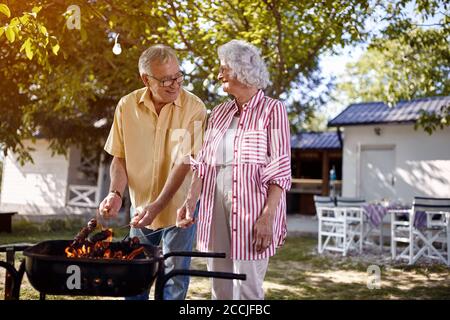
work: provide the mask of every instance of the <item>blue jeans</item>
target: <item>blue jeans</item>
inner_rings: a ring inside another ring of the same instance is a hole
[[[162,246],[163,254],[175,251],[192,251],[193,247],[194,237],[196,229],[196,223],[186,229],[174,227],[168,228],[163,231],[154,233],[157,230],[133,228],[130,229],[130,237],[138,236],[141,243],[158,246],[162,239]],[[165,286],[163,295],[165,300],[185,300],[190,280],[190,276],[175,276],[167,281]],[[191,257],[170,257],[165,260],[165,272],[166,274],[174,269],[190,269]],[[125,297],[125,300],[149,300],[149,289],[136,296]],[[197,217],[198,213],[199,203],[197,204],[194,216]],[[132,207],[130,211],[131,216],[134,216],[135,209]]]

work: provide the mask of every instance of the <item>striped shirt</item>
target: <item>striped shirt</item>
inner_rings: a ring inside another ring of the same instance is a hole
[[[234,139],[234,149],[231,219],[231,258],[237,260],[254,260],[267,258],[275,254],[276,248],[283,244],[287,233],[286,222],[286,190],[290,190],[291,180],[290,151],[290,135],[288,118],[285,106],[280,101],[265,96],[261,89],[243,107]],[[202,148],[196,158],[191,160],[192,168],[203,181],[203,185],[199,210],[197,238],[197,248],[201,251],[208,251],[216,181],[216,155],[217,149],[231,123],[234,115],[238,110],[235,100],[221,104],[214,108],[209,120]],[[282,195],[276,211],[273,226],[273,242],[263,253],[257,253],[253,243],[253,229],[255,223],[262,212],[268,196],[268,189],[270,184],[276,184],[283,189]]]

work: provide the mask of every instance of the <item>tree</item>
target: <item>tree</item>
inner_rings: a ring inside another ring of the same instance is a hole
[[[19,154],[24,161],[30,160],[29,151],[22,144],[22,140],[35,138],[37,132],[51,141],[51,147],[56,152],[62,153],[72,144],[94,148],[101,146],[99,137],[106,137],[116,103],[121,96],[141,86],[136,66],[140,52],[151,44],[166,43],[176,48],[182,60],[189,62],[193,67],[189,74],[193,89],[211,108],[220,101],[216,77],[218,68],[217,47],[234,38],[246,39],[261,48],[272,76],[272,85],[267,91],[269,95],[287,97],[297,90],[302,90],[302,101],[294,101],[288,106],[291,116],[305,114],[320,102],[321,97],[308,95],[322,82],[318,68],[318,58],[323,52],[363,39],[362,27],[366,18],[371,14],[368,1],[323,1],[319,3],[269,0],[259,1],[239,0],[201,1],[185,0],[121,1],[117,0],[93,1],[11,1],[7,3],[9,13],[0,20],[4,36],[0,35],[1,47],[0,51],[2,78],[8,80],[1,83],[0,110],[7,120],[0,126],[0,140],[4,145],[4,151],[11,150]],[[70,4],[78,5],[81,13],[81,29],[67,29],[66,22],[72,15],[65,13]],[[121,56],[114,56],[111,49],[117,33],[123,49]],[[97,129],[93,124],[101,118],[107,118],[107,124]]]
[[[320,55],[352,43],[364,41],[368,36],[363,24],[374,14],[374,6],[381,6],[385,1],[336,1],[326,0],[318,2],[279,0],[106,0],[102,1],[60,0],[10,0],[0,6],[0,66],[1,82],[0,111],[3,117],[0,127],[0,142],[5,152],[9,150],[17,153],[23,161],[31,160],[29,150],[21,142],[41,135],[50,140],[52,150],[63,154],[70,145],[80,145],[86,152],[99,149],[111,123],[115,106],[121,96],[142,86],[137,70],[138,57],[145,48],[156,43],[165,43],[176,48],[181,58],[189,68],[188,76],[194,92],[211,108],[225,98],[219,96],[216,77],[218,69],[217,46],[236,38],[247,40],[260,48],[270,70],[272,84],[266,93],[286,100],[290,118],[295,129],[301,126],[298,120],[307,121],[326,98],[327,92],[317,93],[317,88],[325,86],[318,65]],[[67,21],[74,17],[74,12],[68,12],[69,5],[76,5],[80,10],[80,28],[69,29]],[[118,33],[123,53],[116,57],[111,50]],[[96,125],[101,119],[106,119],[104,125]],[[293,95],[301,98],[287,99]]]
[[[393,40],[377,39],[373,46],[367,50],[357,62],[349,64],[347,68],[348,75],[351,80],[341,84],[340,88],[348,93],[349,98],[353,100],[359,99],[366,101],[382,100],[392,104],[401,99],[407,99],[435,95],[445,95],[450,93],[450,79],[448,75],[450,71],[450,52],[446,35],[440,30],[426,30],[416,29],[404,37]]]
[[[367,50],[357,62],[348,65],[345,80],[338,85],[338,93],[345,93],[351,101],[383,101],[391,106],[395,105],[398,101],[431,96],[450,95],[450,52],[449,48],[450,32],[450,17],[444,14],[441,21],[433,26],[414,23],[411,19],[394,15],[394,21],[377,37],[373,38]],[[444,104],[439,111],[430,114],[423,111],[421,116],[416,124],[416,128],[421,127],[430,134],[438,128],[443,128],[450,125],[450,106]],[[425,12],[425,16],[431,15],[437,8],[436,3],[419,1],[417,8]],[[399,8],[391,8],[392,12],[398,13]],[[447,8],[449,4],[443,4],[443,9]]]

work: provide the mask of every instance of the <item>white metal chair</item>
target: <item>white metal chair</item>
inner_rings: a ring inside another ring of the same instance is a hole
[[[345,213],[347,224],[347,246],[350,248],[358,248],[360,253],[361,253],[363,249],[364,235],[364,218],[365,220],[364,209],[361,207],[366,203],[365,199],[348,197],[337,197],[336,200],[337,207],[345,209]]]
[[[392,216],[391,227],[391,251],[393,260],[405,259],[410,265],[416,263],[422,256],[437,260],[450,266],[450,199],[444,198],[415,197],[412,208],[408,210],[389,210]],[[407,244],[398,255],[397,253],[398,243]]]
[[[351,207],[339,207],[334,205],[334,198],[314,196],[318,220],[319,227],[318,234],[318,252],[321,253],[325,250],[340,252],[345,256],[350,249],[357,248],[357,245],[362,238],[361,225],[359,217],[360,208],[355,208],[353,202]],[[362,245],[360,245],[358,250],[362,251]]]
[[[344,229],[343,223],[335,214],[334,207],[335,209],[335,202],[334,198],[327,196],[322,196],[314,195],[314,200],[317,218],[318,218],[318,251],[321,255],[324,250],[341,251],[343,240],[342,230]]]

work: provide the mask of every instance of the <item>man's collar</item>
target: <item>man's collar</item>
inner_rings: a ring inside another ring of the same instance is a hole
[[[151,98],[151,91],[146,87],[140,98],[139,103],[143,103],[146,107],[150,108],[154,108],[154,104]],[[181,88],[180,87],[180,92],[177,98],[173,103],[174,105],[178,107],[182,107],[181,101],[181,97],[182,91],[185,89]]]

